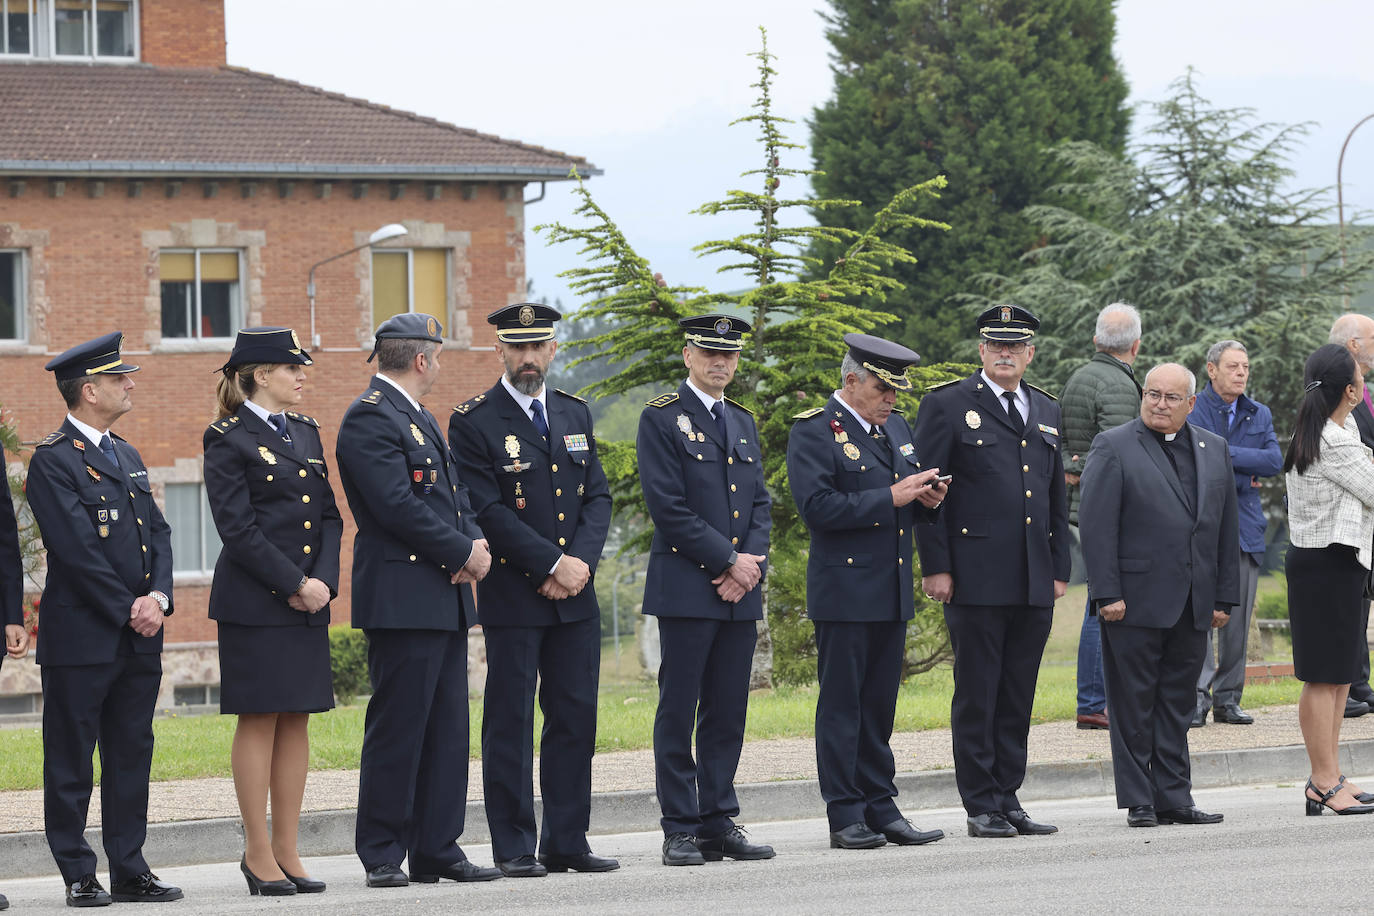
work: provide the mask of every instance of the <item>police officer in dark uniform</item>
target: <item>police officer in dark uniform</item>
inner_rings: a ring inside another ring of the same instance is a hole
[[[548,870],[600,872],[618,869],[618,861],[592,854],[585,835],[590,823],[591,761],[594,754],[600,653],[600,611],[592,581],[611,519],[611,496],[597,453],[590,410],[582,399],[545,387],[546,374],[557,350],[554,327],[561,313],[545,305],[519,302],[489,314],[504,372],[497,384],[453,410],[448,441],[495,559],[490,572],[478,586],[479,616],[485,637],[488,668],[482,727],[483,793],[496,863],[507,877],[539,877]],[[540,758],[543,825],[537,836],[532,781],[532,742],[536,684],[543,717]]]
[[[922,468],[906,421],[895,408],[896,393],[913,387],[904,370],[920,358],[907,347],[866,334],[850,333],[843,338],[849,349],[841,365],[842,390],[835,391],[826,405],[797,414],[788,442],[788,477],[797,508],[811,535],[807,581],[807,613],[815,626],[820,690],[817,704],[815,734],[819,782],[827,806],[831,848],[866,849],[886,844],[921,845],[944,837],[941,830],[920,831],[904,818],[896,806],[895,765],[890,744],[905,647],[906,623],[914,616],[912,559],[914,528],[932,522],[947,489],[935,467]]]
[[[217,386],[218,417],[203,433],[206,496],[223,546],[216,563],[208,614],[217,623],[221,713],[237,715],[232,759],[234,783],[244,826],[245,852],[241,867],[251,893],[273,896],[324,892],[326,883],[307,877],[297,850],[297,832],[309,761],[308,715],[334,707],[328,631],[330,600],[337,595],[342,523],[330,483],[317,421],[295,410],[304,395],[305,367],[313,363],[290,328],[261,327],[240,329]],[[270,830],[267,818],[269,791],[272,811]]]
[[[421,313],[405,313],[382,322],[375,335],[378,370],[366,391],[349,406],[340,427],[336,449],[338,471],[357,526],[352,572],[352,623],[367,634],[369,672],[373,691],[365,719],[355,844],[370,887],[400,887],[409,883],[399,863],[408,858],[410,881],[490,881],[502,873],[470,862],[456,842],[464,826],[468,765],[467,630],[476,620],[470,583],[485,575],[491,558],[435,418],[417,401],[430,391],[438,375],[442,336],[438,320]]]
[[[152,720],[160,682],[163,617],[171,613],[172,563],[170,529],[153,498],[147,471],[138,452],[108,428],[132,408],[133,366],[122,362],[122,334],[115,332],[69,349],[48,363],[69,411],[61,427],[38,443],[30,463],[26,491],[47,552],[47,581],[42,597],[43,637],[36,651],[43,681],[44,807],[47,840],[65,882],[68,906],[103,906],[115,901],[168,901],[182,898],[182,890],[156,879],[143,856],[153,739]],[[113,886],[108,894],[95,877],[96,857],[83,836],[93,780],[92,753],[98,742],[101,759],[102,836]]]
[[[750,411],[722,395],[736,371],[748,322],[728,316],[704,315],[680,320],[687,339],[683,354],[689,377],[676,391],[652,399],[640,417],[636,452],[642,489],[655,528],[645,584],[643,614],[657,616],[662,650],[654,739],[656,785],[665,836],[662,859],[665,865],[700,865],[707,860],[772,858],[772,847],[754,844],[732,819],[740,812],[733,782],[743,741],[751,666],[762,609],[760,583],[765,571],[771,520],[756,426]],[[693,760],[691,740],[695,728],[697,756]]]
[[[1067,502],[1059,444],[1059,411],[1053,396],[1021,380],[1034,354],[1033,338],[1040,322],[1025,308],[1006,304],[986,309],[978,318],[982,369],[968,378],[936,386],[921,400],[913,441],[922,462],[954,477],[949,497],[936,524],[916,529],[925,593],[943,603],[955,658],[955,686],[951,715],[956,781],[967,813],[969,836],[992,837],[1055,833],[1056,827],[1031,821],[1016,796],[1025,774],[1029,725],[1041,656],[1051,628],[1054,601],[1065,592],[1070,570]]]
[[[5,651],[0,654],[0,666],[6,655],[15,659],[23,658],[28,649],[29,635],[23,620],[23,569],[16,518],[7,479],[0,478],[0,622],[4,629]],[[7,898],[0,893],[0,911],[9,907]],[[0,449],[0,473],[4,470],[5,463],[3,449]]]

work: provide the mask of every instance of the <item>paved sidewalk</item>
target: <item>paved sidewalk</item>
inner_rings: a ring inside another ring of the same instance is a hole
[[[1209,725],[1189,731],[1191,754],[1301,745],[1296,706],[1250,709],[1256,720],[1252,726]],[[150,796],[149,820],[154,823],[238,817],[232,781],[224,778],[154,782]],[[808,738],[746,742],[736,781],[739,785],[817,779],[813,740]],[[1029,742],[1029,760],[1032,765],[1111,761],[1107,731],[1078,730],[1073,722],[1051,722],[1032,726]],[[599,753],[593,763],[593,791],[599,794],[654,791],[652,752],[648,750]],[[893,734],[892,745],[899,774],[953,769],[949,729]],[[308,780],[304,808],[307,812],[352,809],[357,805],[358,770],[313,771]],[[42,830],[41,790],[0,793],[0,834]],[[1344,721],[1342,742],[1374,739],[1374,715]],[[470,761],[469,801],[480,801],[482,794],[480,761]],[[100,826],[99,790],[92,796],[89,826]],[[943,804],[958,804],[957,794],[952,794]],[[538,787],[538,763],[536,759],[534,782]]]

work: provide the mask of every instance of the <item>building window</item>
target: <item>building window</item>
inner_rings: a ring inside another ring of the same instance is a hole
[[[373,252],[372,271],[373,327],[400,313],[417,312],[432,315],[447,328],[448,276],[448,252],[444,249],[399,249]]]
[[[34,0],[0,0],[0,54],[9,55],[30,56],[33,52]]]
[[[159,255],[163,338],[232,338],[241,326],[241,257],[237,250],[203,250],[185,251],[163,250]]]
[[[207,496],[203,483],[167,483],[165,487],[165,515],[172,532],[173,569],[175,573],[208,574],[213,572],[222,544],[209,509]]]
[[[25,332],[26,298],[26,288],[23,251],[0,250],[0,340],[23,339]]]
[[[135,41],[136,13],[133,0],[37,0],[41,9],[51,3],[53,57],[133,59],[136,55]]]
[[[38,705],[37,700],[40,694],[19,694],[7,696],[0,696],[0,715],[26,715],[38,712]]]
[[[173,701],[175,706],[185,706],[218,705],[220,701],[220,685],[185,685],[173,687]]]

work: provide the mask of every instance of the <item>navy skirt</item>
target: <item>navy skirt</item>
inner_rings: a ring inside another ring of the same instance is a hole
[[[219,659],[221,676],[220,711],[226,714],[297,713],[322,712],[334,708],[328,626],[290,626],[270,627],[242,625],[218,622]]]

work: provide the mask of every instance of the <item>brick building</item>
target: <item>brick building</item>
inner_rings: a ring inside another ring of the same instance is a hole
[[[301,410],[321,420],[328,455],[341,413],[371,375],[371,331],[384,317],[407,310],[436,314],[446,329],[443,376],[427,402],[437,415],[491,384],[498,370],[485,313],[523,297],[525,185],[567,178],[570,168],[595,175],[586,160],[226,65],[223,0],[0,0],[0,93],[7,115],[0,123],[0,401],[29,445],[58,426],[65,412],[51,376],[41,368],[52,355],[107,330],[123,330],[126,357],[141,365],[132,411],[115,428],[140,449],[174,533],[177,613],[168,620],[163,702],[188,701],[218,680],[207,601],[218,541],[204,501],[200,466],[201,436],[214,411],[214,370],[222,364],[239,326],[280,325],[295,328],[315,359]],[[0,713],[36,708],[37,678],[30,661],[0,671]],[[340,599],[333,604],[335,621],[347,621],[353,527],[336,481],[346,522]],[[368,248],[373,231],[394,222],[408,234]],[[353,248],[358,250],[318,267],[313,309],[306,285],[311,265]]]

